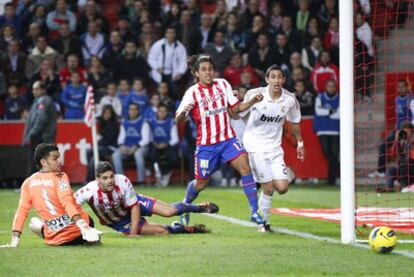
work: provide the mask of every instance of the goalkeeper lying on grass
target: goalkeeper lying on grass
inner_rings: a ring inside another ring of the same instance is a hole
[[[130,181],[126,176],[119,174],[114,174],[114,170],[112,166],[109,162],[99,162],[95,172],[96,180],[89,183],[80,189],[75,193],[75,197],[78,204],[83,204],[88,203],[100,221],[101,225],[106,225],[119,232],[121,232],[129,236],[146,235],[159,235],[185,233],[205,233],[206,229],[204,225],[185,226],[176,222],[170,226],[166,225],[155,224],[147,222],[144,216],[150,216],[154,214],[165,217],[169,217],[186,213],[217,213],[219,208],[214,203],[205,203],[197,205],[182,203],[171,204],[149,197],[136,193]]]
[[[100,241],[101,232],[93,228],[93,222],[86,212],[77,204],[73,196],[67,175],[60,170],[61,164],[59,151],[56,145],[42,143],[36,147],[34,155],[35,164],[39,171],[35,173],[25,180],[21,188],[20,201],[14,219],[12,230],[12,238],[10,243],[0,247],[18,247],[20,238],[24,224],[31,207],[35,209],[41,218],[33,217],[30,221],[29,227],[32,231],[44,239],[47,244],[52,245],[76,245],[92,243],[96,243]]]

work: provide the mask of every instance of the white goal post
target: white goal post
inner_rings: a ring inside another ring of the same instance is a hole
[[[355,232],[355,176],[354,137],[354,23],[353,0],[339,0],[340,36],[340,123],[340,162],[341,180],[340,184],[341,192],[341,242],[345,244],[355,243],[356,239]]]

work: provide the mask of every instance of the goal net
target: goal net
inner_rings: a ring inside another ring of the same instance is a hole
[[[414,38],[414,6],[412,0],[400,0],[396,1],[382,0],[370,1],[369,6],[364,6],[364,1],[355,1],[354,14],[354,89],[355,131],[354,135],[355,147],[355,174],[356,206],[355,215],[357,235],[357,239],[366,239],[370,229],[375,226],[388,226],[401,233],[401,241],[414,239],[414,152],[413,147],[414,130],[411,125],[414,117],[410,105],[414,105]]]

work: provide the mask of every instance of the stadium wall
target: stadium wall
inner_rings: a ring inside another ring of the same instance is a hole
[[[57,142],[62,154],[63,169],[69,176],[71,181],[75,183],[80,183],[85,182],[87,160],[86,155],[87,150],[91,147],[91,134],[90,130],[83,122],[77,121],[60,121],[57,125]],[[289,134],[283,139],[283,145],[285,152],[285,158],[287,165],[291,167],[298,178],[325,178],[327,173],[327,162],[323,155],[318,139],[312,128],[312,118],[305,118],[302,122],[302,131],[305,142],[307,153],[307,157],[303,163],[296,159],[296,145],[294,145],[293,140],[289,138]],[[14,149],[17,145],[21,145],[24,127],[24,122],[0,122],[0,145],[3,150],[9,146]],[[26,157],[12,157],[10,154],[10,159],[17,159],[21,158],[24,165]],[[7,161],[1,161],[7,171]],[[135,179],[133,174],[126,174]],[[26,165],[21,166],[26,167]]]

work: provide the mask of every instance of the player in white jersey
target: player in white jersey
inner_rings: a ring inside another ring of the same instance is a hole
[[[248,102],[240,103],[234,95],[230,84],[225,79],[213,79],[215,67],[214,62],[210,56],[206,55],[191,56],[188,62],[194,76],[198,82],[189,88],[185,93],[181,103],[176,112],[176,120],[177,124],[183,122],[190,112],[197,126],[197,138],[196,142],[197,146],[195,154],[195,179],[188,184],[186,195],[184,199],[184,203],[191,203],[207,185],[210,176],[220,167],[222,163],[228,163],[236,170],[240,173],[245,194],[249,201],[251,212],[250,220],[260,225],[264,223],[262,218],[258,212],[257,191],[248,161],[247,154],[242,146],[237,139],[234,131],[230,124],[229,109],[235,113],[242,112],[249,108],[255,103],[261,101],[262,95],[253,96]],[[187,213],[187,217],[182,217],[182,222],[188,224],[189,217]]]
[[[114,170],[112,166],[109,162],[99,162],[96,168],[96,180],[89,183],[77,191],[74,195],[78,204],[81,205],[88,203],[91,208],[99,219],[102,225],[106,225],[115,230],[130,236],[145,235],[155,235],[185,233],[203,233],[207,231],[204,225],[186,226],[175,223],[172,226],[148,223],[143,216],[150,216],[154,214],[165,217],[169,217],[189,212],[198,213],[217,213],[219,208],[214,203],[207,203],[196,205],[182,203],[170,204],[151,197],[136,193],[130,181],[126,176],[119,174],[114,174]]]
[[[287,168],[284,161],[284,154],[281,144],[283,129],[283,125],[286,119],[291,123],[293,132],[298,143],[297,148],[297,158],[303,161],[305,154],[304,144],[301,133],[300,124],[301,119],[300,106],[294,94],[288,91],[282,87],[285,82],[285,77],[283,71],[275,65],[267,68],[265,81],[269,86],[248,90],[243,102],[247,102],[260,93],[263,97],[263,101],[255,104],[248,110],[242,114],[246,124],[243,140],[243,144],[248,153],[250,163],[256,181],[261,184],[262,192],[259,201],[259,208],[263,215],[263,219],[268,221],[273,193],[275,189],[279,194],[285,194],[288,190],[289,178]],[[271,230],[268,222],[263,230]]]

